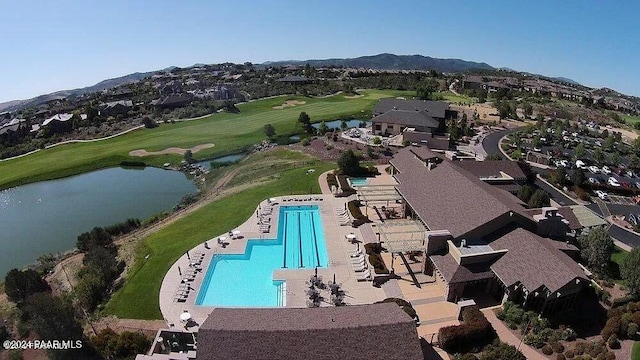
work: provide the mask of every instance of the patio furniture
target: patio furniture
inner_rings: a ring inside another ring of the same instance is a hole
[[[371,281],[372,279],[372,275],[370,270],[368,269],[365,271],[361,273],[363,274],[356,274],[356,277],[357,281]]]

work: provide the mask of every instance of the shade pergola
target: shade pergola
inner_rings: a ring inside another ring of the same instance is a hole
[[[402,260],[409,271],[416,287],[421,288],[420,284],[410,268],[403,254],[412,251],[424,251],[424,243],[426,236],[426,228],[419,221],[409,220],[393,220],[376,225],[380,235],[380,240],[384,242],[384,246],[391,254],[391,266],[392,272],[394,267],[395,254],[399,254]]]
[[[365,203],[365,214],[367,211],[367,209],[370,202],[386,202],[387,206],[389,206],[389,202],[396,202],[404,199],[397,191],[394,185],[367,185],[369,186],[358,187],[357,192],[358,199]]]

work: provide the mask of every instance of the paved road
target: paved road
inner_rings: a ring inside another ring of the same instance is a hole
[[[535,185],[549,193],[552,199],[560,205],[562,206],[577,205],[577,203],[573,200],[560,191],[541,180],[536,177]]]
[[[640,236],[625,230],[616,225],[612,225],[609,230],[609,233],[612,238],[632,247],[640,247]]]
[[[522,129],[522,127],[517,128],[499,131],[488,135],[482,140],[482,145],[487,154],[491,155],[492,154],[498,154],[504,158],[504,157],[500,151],[498,144],[500,139],[506,135],[518,131]]]

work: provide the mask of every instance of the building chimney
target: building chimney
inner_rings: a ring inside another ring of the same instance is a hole
[[[467,246],[466,239],[462,239],[461,242],[461,248],[463,248]]]

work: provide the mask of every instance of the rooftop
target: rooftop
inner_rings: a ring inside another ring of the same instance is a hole
[[[446,102],[438,101],[416,100],[410,100],[390,98],[382,98],[375,106],[373,112],[375,114],[382,114],[392,110],[413,111],[411,112],[424,111],[432,117],[439,118],[445,118],[446,110],[449,110],[449,104]]]
[[[439,122],[429,115],[427,112],[423,111],[393,110],[388,111],[371,119],[374,122],[381,122],[391,124],[399,124],[414,127],[422,127],[435,128],[439,127]]]

